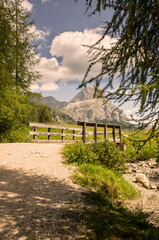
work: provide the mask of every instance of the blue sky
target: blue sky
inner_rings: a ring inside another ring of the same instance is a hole
[[[96,14],[90,17],[85,14],[86,9],[85,0],[79,0],[77,4],[72,0],[24,0],[24,7],[28,10],[32,10],[32,17],[35,21],[35,25],[33,29],[37,34],[37,41],[39,45],[38,52],[41,60],[37,68],[41,75],[41,79],[31,87],[32,91],[41,92],[43,96],[53,96],[59,100],[64,101],[68,101],[76,95],[78,91],[77,88],[83,78],[89,64],[90,57],[87,53],[88,48],[82,46],[84,45],[89,45],[95,43],[102,35],[102,31],[100,27],[104,21],[110,19],[112,14],[110,10],[102,13],[100,15]],[[102,43],[105,48],[110,48],[112,43],[116,42],[116,39],[111,39],[108,35]],[[122,108],[128,115],[136,111],[130,104],[125,104]],[[91,71],[90,76],[96,75],[100,70],[101,65],[97,64]]]

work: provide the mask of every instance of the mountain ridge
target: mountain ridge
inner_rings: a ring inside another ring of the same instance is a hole
[[[95,87],[91,86],[81,90],[80,92],[67,103],[68,102],[61,102],[57,100],[53,97],[45,97],[45,101],[42,101],[50,107],[58,108],[59,109],[64,113],[70,116],[75,121],[89,121],[93,122],[102,121],[102,119],[105,123],[106,121],[110,122],[114,121],[121,122],[128,122],[128,119],[122,110],[118,108],[109,100],[108,101],[105,94],[104,96],[104,93],[102,98],[94,98],[94,88]],[[46,102],[52,98],[52,102]]]

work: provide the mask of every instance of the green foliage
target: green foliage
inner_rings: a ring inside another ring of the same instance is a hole
[[[32,108],[32,106],[27,103],[27,97],[20,92],[18,94],[17,91],[12,90],[8,89],[4,89],[0,91],[0,116],[0,129],[1,133],[10,130],[14,127],[15,128],[19,126],[19,125],[28,124],[29,121]]]
[[[60,110],[55,108],[51,108],[51,110],[53,121],[57,123],[57,122],[60,123],[65,123],[72,124],[76,122],[70,117],[70,116],[66,114],[61,112]]]
[[[23,0],[0,0],[0,123],[1,141],[6,141],[7,137],[9,141],[13,140],[17,137],[14,137],[14,132],[22,126],[27,125],[29,121],[33,120],[37,120],[37,112],[35,106],[31,100],[30,102],[30,97],[29,86],[38,76],[34,68],[37,62],[35,51],[32,41],[35,37],[34,33],[31,33],[30,29],[34,22],[29,21],[30,13],[23,9]]]
[[[112,199],[125,199],[132,198],[136,196],[137,196],[137,191],[127,182],[125,180],[122,176],[103,166],[87,164],[85,164],[79,167],[80,173],[76,172],[74,175],[74,178],[75,182],[80,184],[81,186],[86,187],[90,189],[94,189],[94,190],[105,198]]]
[[[107,91],[107,98],[112,99],[121,105],[126,102],[133,101],[135,106],[139,103],[138,118],[139,120],[136,119],[139,129],[144,129],[151,123],[153,126],[150,131],[149,139],[159,134],[158,130],[159,118],[158,119],[159,111],[159,77],[158,44],[158,18],[159,0],[153,0],[149,1],[139,0],[134,1],[130,0],[116,0],[112,1],[108,0],[98,0],[94,1],[90,0],[86,0],[87,14],[90,10],[90,16],[103,11],[107,11],[111,9],[112,15],[111,19],[108,21],[103,21],[103,36],[89,48],[89,53],[91,57],[90,64],[80,87],[85,87],[92,82],[96,87],[97,92],[99,87],[103,81],[101,80],[107,77],[102,91]],[[95,76],[89,79],[89,73],[94,66],[100,63],[102,64],[101,71]],[[102,40],[106,37],[116,38],[110,49],[106,48]],[[117,78],[119,84],[116,88]]]
[[[125,154],[127,158],[128,161],[133,162],[143,160],[147,160],[151,158],[158,158],[159,156],[159,145],[157,137],[156,139],[155,137],[145,143],[144,144],[143,139],[146,139],[148,133],[148,129],[147,131],[142,131],[134,135],[135,134],[130,134],[130,135],[129,139],[124,138],[123,142],[126,146],[126,149]]]
[[[125,161],[124,154],[116,145],[116,144],[107,140],[96,143],[92,143],[91,147],[91,151],[96,154],[96,160],[95,158],[94,163],[99,163],[99,164],[107,166],[107,167],[113,169],[122,170],[126,167],[124,167]]]
[[[52,122],[52,118],[51,111],[50,111],[48,106],[46,105],[42,105],[42,103],[39,107],[38,105],[38,122],[43,123],[45,123]]]
[[[64,150],[64,155],[66,158],[68,163],[74,163],[74,162],[80,165],[84,163],[92,163],[106,166],[109,168],[119,170],[125,170],[125,165],[124,167],[125,162],[124,153],[113,143],[106,140],[106,141],[99,142],[97,143],[85,144],[81,142],[65,145]]]
[[[140,150],[137,150],[134,146],[128,145],[130,146],[127,146],[125,153],[126,156],[128,161],[131,162],[140,161],[149,160],[151,158],[158,158],[159,156],[159,150],[158,146],[153,144],[154,145],[150,145],[148,142],[147,144],[143,146]]]
[[[83,144],[83,142],[76,142],[72,144],[66,144],[64,147],[63,153],[68,163],[78,163],[76,164],[80,165],[84,163],[88,163],[93,162],[96,156],[90,149],[90,145]]]
[[[29,133],[29,129],[30,130],[28,126],[24,125],[22,127],[22,125],[18,128],[13,128],[9,130],[5,131],[5,133],[2,133],[0,136],[0,142],[4,143],[8,143],[19,142],[19,143],[26,142],[26,137],[27,137]]]

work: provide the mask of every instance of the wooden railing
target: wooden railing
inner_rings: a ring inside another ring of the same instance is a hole
[[[107,139],[112,140],[117,144],[121,145],[121,126],[119,125],[110,124],[89,122],[77,122],[78,125],[82,126],[83,130],[82,131],[82,139],[84,143],[86,142],[86,138],[88,133],[87,134],[86,128],[87,126],[95,128],[94,129],[94,134],[93,132],[94,137],[94,141],[97,142],[97,135],[104,135],[104,139]],[[103,128],[103,132],[97,132],[97,129],[98,127]],[[112,138],[108,138],[108,135],[112,135]],[[111,128],[111,132],[109,131]],[[118,132],[115,131],[118,130]]]
[[[29,133],[28,138],[31,135],[33,135],[33,140],[36,142],[51,142],[51,137],[54,136],[59,136],[61,137],[61,141],[64,141],[65,139],[65,137],[71,137],[73,141],[77,137],[82,137],[82,133],[81,128],[69,127],[62,126],[58,126],[50,124],[36,123],[29,123],[29,125],[30,127],[31,125],[32,129]],[[37,139],[38,134],[40,136],[48,136],[48,140],[41,140]],[[46,131],[37,131],[37,128],[46,128],[48,129],[47,133]],[[62,131],[60,132],[51,132],[51,129],[60,130]],[[70,131],[73,133],[67,133],[64,131]],[[60,141],[58,140],[53,140],[56,141]]]
[[[32,127],[31,131],[29,132],[28,139],[30,135],[33,135],[33,140],[36,142],[46,142],[65,141],[67,136],[73,140],[73,141],[80,137],[83,141],[85,144],[87,141],[87,136],[92,135],[94,136],[93,139],[96,143],[97,141],[97,135],[104,135],[104,139],[109,139],[107,140],[113,141],[117,144],[121,145],[121,126],[117,125],[101,123],[81,122],[77,122],[78,125],[83,127],[75,128],[77,127],[75,127],[55,126],[57,125],[38,123],[29,123],[29,126]],[[37,139],[37,136],[47,136],[47,140],[43,140]],[[54,140],[51,138],[55,136],[60,136],[61,139],[57,140]],[[43,130],[37,131],[37,128],[47,128],[47,132]],[[89,127],[93,127],[93,131],[87,131],[87,126]],[[102,131],[97,131],[97,128],[101,128],[104,130]]]

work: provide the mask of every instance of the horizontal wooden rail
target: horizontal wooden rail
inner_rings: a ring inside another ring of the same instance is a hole
[[[65,133],[60,133],[46,132],[32,131],[30,131],[30,135],[34,135],[49,136],[71,136],[78,137],[81,135],[77,134],[73,134]]]
[[[81,127],[77,128],[78,127],[72,127],[58,126],[49,124],[37,123],[29,123],[29,126],[32,127],[31,132],[30,130],[28,138],[31,135],[33,135],[33,140],[37,142],[51,142],[55,141],[55,140],[52,140],[51,137],[60,136],[61,138],[61,140],[56,140],[57,143],[57,141],[60,142],[65,140],[65,137],[71,137],[73,141],[74,139],[75,141],[76,137],[82,137],[82,131]],[[48,140],[37,139],[37,136],[47,136]],[[48,132],[47,133],[45,129],[44,131],[40,128],[47,128],[48,130]],[[39,128],[42,130],[37,131],[37,128]],[[66,131],[70,131],[73,133],[68,132],[64,132]],[[56,130],[58,130],[58,131],[57,133]],[[61,132],[59,132],[60,131],[61,129]]]
[[[113,141],[118,144],[121,145],[121,126],[117,125],[101,123],[83,122],[77,122],[79,126],[83,126],[82,127],[70,127],[55,125],[39,123],[29,123],[29,126],[32,127],[31,132],[30,130],[28,137],[33,134],[33,140],[37,142],[51,142],[53,141],[52,137],[59,136],[61,137],[61,140],[55,140],[58,141],[63,141],[67,139],[64,137],[71,137],[73,141],[80,137],[82,137],[84,144],[87,140],[87,136],[92,135],[94,136],[94,141],[97,142],[97,135],[104,135],[104,139],[108,139],[109,141]],[[47,140],[37,139],[37,136],[47,136]],[[92,127],[95,129],[92,131],[87,131],[86,126]],[[97,131],[97,128],[103,128],[103,130],[101,131]],[[37,132],[37,128],[45,128],[44,130],[42,129],[38,131]],[[45,130],[47,127],[48,131]],[[71,131],[72,132],[67,132],[67,131]]]
[[[86,142],[86,138],[88,133],[85,132],[87,132],[86,129],[87,126],[92,127],[94,127],[94,134],[93,132],[94,137],[94,141],[97,142],[97,135],[104,135],[104,140],[105,138],[106,140],[108,135],[112,135],[113,139],[114,142],[120,145],[121,145],[121,127],[120,125],[110,124],[103,123],[89,122],[82,122],[78,121],[77,123],[80,127],[81,125],[83,129],[83,138],[82,136],[83,142]],[[102,132],[98,132],[97,129],[99,127],[104,129],[104,131]],[[111,129],[112,131],[113,132],[108,132],[107,129]],[[119,137],[117,140],[116,135],[120,136]],[[118,130],[118,132],[115,131]],[[111,138],[108,138],[110,140]]]
[[[113,128],[114,127],[119,129],[120,127],[120,125],[111,124],[101,123],[89,122],[85,122],[86,124],[86,126],[90,126],[94,127],[95,124],[97,124],[97,127],[105,127],[103,126],[107,125],[107,128]],[[76,123],[80,126],[84,126],[83,125],[84,122],[81,122],[79,121]]]
[[[62,126],[58,126],[49,124],[37,123],[29,123],[29,126],[36,127],[49,128],[53,129],[57,129],[72,130],[81,131],[81,128],[68,127]]]

